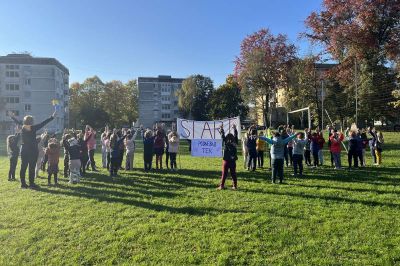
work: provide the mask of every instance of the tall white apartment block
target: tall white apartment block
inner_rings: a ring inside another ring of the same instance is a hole
[[[178,104],[178,100],[176,93],[181,87],[184,79],[178,78],[173,78],[170,76],[164,76],[160,75],[157,77],[138,77],[139,103],[139,123],[146,127],[151,127],[156,123],[164,123],[169,125],[176,120],[179,115]]]
[[[68,102],[69,96],[69,70],[57,60],[53,58],[32,57],[30,54],[10,54],[6,56],[0,56],[0,98],[1,102],[0,111],[0,133],[7,134],[13,132],[14,124],[9,117],[6,116],[6,111],[13,111],[21,121],[25,115],[33,115],[35,123],[40,122],[50,116],[54,112],[53,100],[57,100],[58,104],[58,114],[56,118],[45,127],[49,132],[62,132],[63,129],[68,126],[69,112]]]

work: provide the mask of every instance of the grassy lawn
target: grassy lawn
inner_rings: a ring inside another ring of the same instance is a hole
[[[343,264],[354,265],[400,264],[400,134],[385,133],[386,145],[383,154],[383,167],[373,167],[352,171],[336,171],[327,166],[315,170],[306,169],[306,178],[292,178],[292,168],[285,168],[286,185],[270,184],[270,171],[258,169],[255,173],[244,171],[242,157],[238,162],[238,190],[217,191],[221,165],[221,159],[190,158],[184,146],[185,153],[180,156],[182,169],[178,173],[166,171],[145,173],[141,170],[143,165],[141,152],[136,153],[135,162],[137,170],[130,172],[122,171],[113,183],[103,171],[89,174],[79,185],[69,185],[63,177],[58,187],[47,186],[47,179],[41,177],[37,182],[41,187],[37,190],[21,190],[18,182],[7,182],[8,161],[5,156],[0,156],[0,265],[71,265],[152,264],[175,265],[207,264],[230,265],[304,264],[311,265]],[[343,165],[348,165],[343,153]],[[367,151],[369,166],[372,161]],[[0,153],[5,154],[3,145]],[[99,165],[99,153],[96,158]]]

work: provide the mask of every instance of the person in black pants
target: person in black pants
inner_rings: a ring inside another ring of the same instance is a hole
[[[18,127],[15,135],[11,135],[7,137],[7,151],[9,156],[10,162],[10,167],[8,177],[8,181],[14,181],[15,179],[15,175],[19,154],[19,148],[18,144],[20,137],[20,133]]]
[[[348,136],[348,129],[346,132],[348,142],[348,146],[349,150],[348,151],[348,165],[349,171],[352,167],[352,161],[354,161],[354,168],[358,168],[358,166],[359,140],[357,135],[356,132],[352,131],[351,130]]]
[[[252,126],[249,128],[247,142],[247,146],[249,154],[248,165],[247,164],[248,170],[254,171],[256,170],[257,156],[256,144],[257,140],[257,130],[255,126]]]
[[[23,121],[18,120],[13,114],[9,114],[12,120],[19,125],[22,125],[21,138],[22,142],[21,151],[21,165],[20,174],[21,184],[21,188],[27,188],[25,177],[27,168],[29,168],[29,187],[34,188],[36,187],[34,180],[35,174],[35,170],[38,154],[38,147],[36,137],[37,131],[44,127],[48,123],[53,120],[56,114],[56,110],[52,115],[52,116],[42,122],[38,124],[34,124],[34,120],[32,116],[25,116]]]

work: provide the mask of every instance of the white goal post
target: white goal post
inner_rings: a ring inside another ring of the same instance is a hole
[[[287,113],[287,124],[289,124],[289,114],[291,114],[299,112],[307,111],[308,113],[308,128],[311,129],[311,118],[310,107],[306,107],[304,108],[288,112]]]

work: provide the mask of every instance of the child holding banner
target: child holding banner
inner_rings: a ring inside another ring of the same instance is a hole
[[[223,140],[224,146],[224,150],[222,170],[222,174],[220,184],[217,189],[221,190],[225,188],[225,181],[229,170],[230,171],[233,183],[232,189],[235,190],[237,189],[236,163],[237,158],[238,160],[237,154],[238,134],[236,127],[236,124],[232,126],[234,134],[228,133],[225,137],[225,133],[223,128],[221,125],[220,132],[221,136]]]

